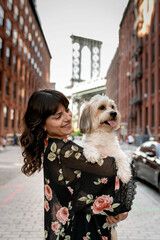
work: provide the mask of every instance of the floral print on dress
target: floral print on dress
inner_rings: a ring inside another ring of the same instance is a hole
[[[60,153],[60,149],[58,148],[56,143],[55,142],[53,143],[52,144],[50,148],[51,152],[48,154],[48,158],[51,162],[52,161],[56,160],[57,156],[59,158]]]
[[[44,187],[44,192],[47,200],[50,201],[51,201],[52,197],[52,191],[49,185],[46,184]]]
[[[58,232],[60,228],[60,224],[56,221],[54,222],[52,222],[51,227],[52,230],[57,233]]]
[[[108,240],[108,237],[102,236],[102,240]]]
[[[119,190],[120,186],[120,182],[118,177],[116,175],[115,187],[115,191],[118,190]]]
[[[46,199],[45,201],[45,205],[44,203],[45,209],[47,212],[48,212],[50,208],[49,205],[48,201]]]
[[[87,231],[86,236],[83,237],[83,240],[91,240],[90,235],[92,233],[88,232]]]
[[[72,196],[74,190],[69,186],[67,187],[68,189]]]
[[[115,170],[114,176],[110,176],[112,164],[111,158],[109,166],[105,158],[107,156],[101,156],[99,160],[98,164],[91,164],[87,162],[83,154],[83,149],[71,141],[65,140],[53,139],[49,138],[45,145],[46,147],[44,155],[44,193],[45,197],[44,201],[45,213],[45,240],[90,240],[94,239],[111,240],[110,233],[110,229],[107,225],[106,219],[106,215],[110,214],[117,215],[121,210],[121,206],[119,200],[124,192],[125,194],[125,190],[121,191],[121,187],[125,187],[116,176],[116,163],[114,168]],[[125,207],[126,201],[123,204],[123,211],[129,211]],[[109,171],[109,176],[104,172]],[[116,197],[118,193],[120,198]]]
[[[111,206],[111,205],[113,202],[113,197],[111,197],[108,195],[103,195],[99,197],[94,201],[94,203],[92,207],[91,207],[93,211],[94,214],[98,214],[103,212],[105,210],[110,210]]]
[[[68,208],[64,207],[63,207],[59,209],[56,215],[56,216],[60,223],[61,222],[64,226],[68,220],[69,214]]]
[[[48,145],[48,138],[47,138],[45,139],[44,140],[44,153]]]
[[[108,178],[98,178],[96,182],[95,180],[94,183],[96,185],[102,184],[106,184],[108,182]]]
[[[73,172],[75,173],[77,178],[80,178],[81,176],[81,171],[77,170]]]

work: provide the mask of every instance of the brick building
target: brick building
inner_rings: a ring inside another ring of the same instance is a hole
[[[113,99],[117,105],[118,109],[119,107],[119,48],[117,48],[117,50],[110,65],[109,69],[106,76],[106,81],[107,79],[106,86],[106,94],[108,97]]]
[[[122,122],[126,124],[127,134],[133,134],[136,138],[138,144],[144,141],[150,136],[154,136],[156,140],[160,139],[160,0],[153,1],[146,0],[134,1],[129,0],[120,24],[119,35],[119,86],[118,90],[119,94],[119,107],[122,117]]]
[[[49,79],[50,75],[50,65],[51,55],[43,33],[35,5],[35,1],[29,0],[0,0],[0,134],[5,136],[9,133],[20,133],[21,122],[28,99],[32,92],[40,88],[50,87]]]

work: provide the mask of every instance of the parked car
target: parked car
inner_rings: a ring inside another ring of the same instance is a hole
[[[137,178],[143,179],[153,185],[158,188],[158,189],[160,193],[160,145],[158,142],[154,141],[149,141],[145,142],[137,148],[135,152],[132,153],[132,161],[135,166],[135,169],[137,174]]]

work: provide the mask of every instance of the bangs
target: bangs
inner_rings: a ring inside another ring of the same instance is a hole
[[[44,119],[45,119],[51,115],[55,114],[56,113],[58,109],[60,104],[62,104],[67,110],[69,103],[69,102],[67,98],[61,93],[57,91],[52,92],[54,93],[50,92],[48,95],[47,93],[44,101],[44,111],[43,109],[44,117],[43,115]]]

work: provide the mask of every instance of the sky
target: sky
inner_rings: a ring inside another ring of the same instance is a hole
[[[127,6],[128,0],[37,0],[36,4],[42,27],[48,46],[51,53],[52,57],[50,68],[50,81],[56,83],[56,89],[63,92],[65,86],[69,86],[72,75],[72,42],[70,37],[72,34],[78,36],[94,39],[103,42],[101,50],[101,70],[100,77],[105,77],[108,69],[118,46],[118,39],[119,25],[122,19],[123,13],[126,6]]]

